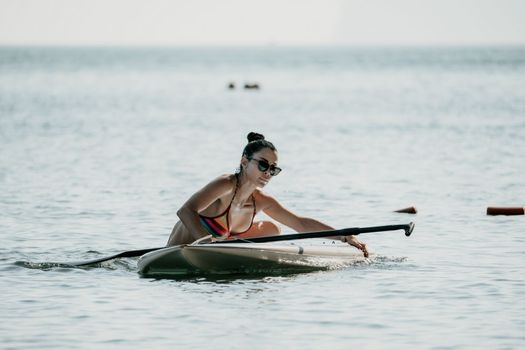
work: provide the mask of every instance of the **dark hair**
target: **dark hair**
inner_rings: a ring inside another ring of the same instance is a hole
[[[263,149],[268,148],[274,151],[277,151],[274,145],[270,142],[265,139],[264,135],[254,132],[250,132],[247,136],[248,142],[243,151],[243,156],[247,156],[245,157],[250,158],[254,155],[253,154]]]

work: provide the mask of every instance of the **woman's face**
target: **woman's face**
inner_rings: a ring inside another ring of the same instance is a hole
[[[255,183],[259,187],[265,187],[272,177],[272,174],[276,175],[281,171],[277,166],[278,156],[277,152],[272,150],[269,148],[265,148],[255,153],[249,158],[243,157],[244,167],[249,180]]]

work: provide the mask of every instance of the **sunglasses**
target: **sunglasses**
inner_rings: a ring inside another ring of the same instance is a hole
[[[252,160],[257,162],[258,164],[258,170],[262,172],[265,172],[269,170],[269,172],[271,176],[275,176],[279,174],[280,173],[282,169],[274,165],[270,165],[268,161],[263,159],[248,158],[248,160]]]

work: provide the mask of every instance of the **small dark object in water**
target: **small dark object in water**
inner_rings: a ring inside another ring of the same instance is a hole
[[[524,215],[525,213],[525,208],[521,207],[488,207],[486,213],[488,215]]]
[[[258,90],[260,87],[258,83],[246,83],[245,85],[244,83],[244,88],[247,89],[253,89]]]
[[[415,214],[417,213],[417,209],[413,206],[405,208],[402,209],[396,210],[395,211],[395,212],[402,213]]]
[[[235,84],[232,82],[231,81],[228,85],[228,89],[231,89],[229,90],[234,89],[235,89]]]

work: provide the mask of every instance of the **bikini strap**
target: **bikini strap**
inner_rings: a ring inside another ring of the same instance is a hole
[[[235,173],[236,183],[233,197],[232,198],[228,207],[228,208],[231,207],[232,204],[237,192],[239,185],[239,178],[237,173]]]
[[[252,224],[253,222],[253,220],[256,215],[256,203],[253,193],[252,193],[251,197],[252,195],[253,209]]]

